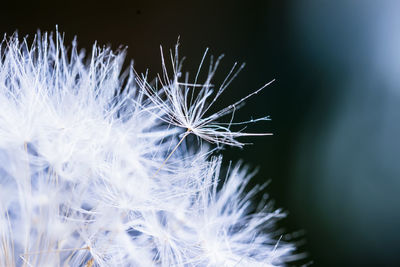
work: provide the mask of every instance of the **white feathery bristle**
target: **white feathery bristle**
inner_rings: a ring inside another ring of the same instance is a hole
[[[207,80],[199,86],[197,75],[193,83],[180,81],[180,64],[173,60],[174,75],[168,79],[165,67],[164,84],[156,90],[143,76],[138,80],[132,67],[122,71],[124,52],[115,53],[108,48],[94,47],[90,56],[78,51],[75,40],[67,50],[60,34],[52,35],[38,33],[32,45],[15,35],[2,41],[0,50],[0,266],[276,266],[281,266],[294,254],[295,246],[281,240],[273,229],[275,220],[285,216],[280,210],[273,210],[267,205],[255,211],[249,201],[259,190],[258,186],[246,194],[246,186],[251,176],[247,168],[237,165],[229,170],[225,179],[220,173],[222,161],[217,148],[188,141],[187,135],[191,134],[217,145],[243,146],[236,138],[252,134],[230,131],[230,125],[217,122],[220,117],[234,111],[247,97],[219,112],[205,116],[210,107],[225,89],[235,75],[233,69],[213,98],[208,101],[212,93],[211,79],[218,62],[211,67]]]
[[[201,139],[205,140],[218,146],[223,145],[227,145],[241,147],[245,144],[237,140],[238,137],[249,136],[273,135],[270,133],[247,133],[242,131],[233,131],[229,128],[233,125],[240,125],[269,120],[269,116],[264,117],[243,122],[232,122],[235,111],[243,105],[245,100],[258,93],[273,82],[273,80],[252,93],[232,104],[216,112],[206,116],[212,106],[233,80],[244,66],[244,64],[237,68],[237,63],[235,63],[223,82],[214,93],[215,86],[211,83],[221,59],[221,55],[214,64],[212,56],[206,80],[204,83],[198,83],[198,78],[202,68],[208,49],[205,52],[193,83],[188,83],[188,73],[183,81],[181,81],[181,72],[182,64],[179,60],[178,55],[178,49],[179,43],[175,48],[175,54],[170,51],[173,73],[173,79],[169,77],[163,54],[162,47],[161,50],[163,73],[163,77],[158,79],[162,86],[161,89],[151,85],[147,80],[147,75],[137,76],[138,85],[154,104],[164,111],[164,116],[159,118],[168,124],[186,129],[185,136],[192,133]],[[229,114],[233,114],[229,122],[223,123],[216,120]]]

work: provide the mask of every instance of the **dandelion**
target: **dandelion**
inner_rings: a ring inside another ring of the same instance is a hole
[[[218,122],[219,117],[233,113],[250,96],[258,93],[261,89],[218,112],[208,115],[210,108],[237,74],[233,68],[214,96],[211,81],[219,61],[212,65],[205,83],[198,83],[198,73],[193,83],[180,81],[181,67],[176,55],[173,59],[173,76],[169,79],[163,58],[164,77],[160,88],[151,86],[146,75],[137,77],[132,67],[123,71],[124,50],[115,53],[108,48],[95,47],[89,56],[78,50],[75,40],[70,48],[64,47],[62,34],[51,35],[38,33],[30,46],[25,38],[21,42],[16,34],[3,40],[0,49],[0,266],[274,266],[282,266],[294,256],[295,245],[283,241],[274,229],[274,222],[286,215],[280,210],[274,210],[266,201],[254,208],[250,201],[260,190],[259,186],[247,192],[247,185],[254,173],[240,163],[229,168],[225,177],[221,177],[222,159],[218,154],[220,145],[243,146],[238,137],[258,134],[231,131],[232,121],[226,124]],[[217,146],[204,145],[188,144],[184,137],[190,133]],[[186,129],[182,139],[176,137]],[[269,119],[265,117],[253,121]]]
[[[173,70],[173,79],[170,81],[161,46],[163,77],[159,79],[162,86],[160,92],[148,83],[145,75],[137,79],[139,85],[154,104],[164,111],[166,115],[160,118],[169,124],[184,128],[187,130],[183,138],[192,133],[199,137],[199,138],[218,145],[223,144],[233,146],[242,147],[244,144],[235,139],[244,136],[252,136],[271,135],[271,133],[245,133],[241,131],[234,132],[230,130],[230,125],[236,125],[252,123],[264,120],[269,120],[268,116],[244,122],[232,123],[233,115],[230,122],[226,123],[216,121],[222,117],[232,113],[243,104],[245,100],[258,93],[273,82],[274,80],[266,84],[254,92],[234,103],[208,116],[206,114],[217,100],[244,66],[244,63],[237,69],[237,63],[235,63],[223,82],[214,94],[215,86],[211,83],[216,71],[222,56],[217,59],[214,65],[211,59],[211,63],[205,83],[198,83],[198,77],[208,51],[208,48],[204,54],[197,72],[194,83],[188,83],[188,74],[183,82],[180,81],[182,64],[179,60],[178,55],[178,43],[175,48],[175,56],[170,50],[171,59]],[[199,88],[197,95],[194,91]]]

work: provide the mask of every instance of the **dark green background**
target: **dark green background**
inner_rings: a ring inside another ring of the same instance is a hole
[[[89,50],[96,40],[100,45],[129,46],[127,58],[134,59],[136,71],[142,72],[149,68],[151,77],[161,70],[159,44],[171,49],[180,35],[180,54],[186,56],[184,70],[195,72],[206,47],[210,47],[211,54],[218,55],[222,53],[226,55],[215,80],[221,82],[234,61],[247,62],[246,67],[223,96],[218,105],[227,105],[257,89],[272,78],[277,80],[261,93],[247,101],[247,105],[235,116],[238,121],[270,114],[272,121],[251,126],[250,130],[261,132],[271,131],[275,136],[250,138],[254,145],[239,149],[228,149],[224,152],[226,161],[242,159],[253,166],[260,166],[256,182],[272,181],[267,190],[277,206],[289,211],[289,217],[279,224],[289,231],[305,230],[303,238],[306,242],[299,250],[309,252],[309,257],[298,264],[313,262],[315,266],[356,266],[361,265],[384,266],[400,264],[400,236],[398,227],[400,223],[400,172],[399,111],[400,37],[400,5],[395,1],[291,1],[287,0],[265,1],[107,1],[77,1],[36,1],[1,4],[0,32],[11,34],[17,29],[21,36],[35,34],[37,30],[54,31],[57,23],[61,32],[65,32],[67,43],[76,35],[80,47]]]

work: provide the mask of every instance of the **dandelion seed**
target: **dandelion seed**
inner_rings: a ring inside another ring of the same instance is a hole
[[[240,131],[231,131],[230,126],[235,125],[241,125],[266,120],[270,120],[268,116],[248,121],[233,123],[232,121],[235,110],[239,108],[243,102],[252,96],[257,94],[274,81],[271,81],[252,93],[232,104],[208,116],[206,114],[220,96],[230,84],[244,66],[243,64],[237,68],[237,63],[235,63],[223,82],[219,87],[214,95],[214,86],[211,82],[222,56],[217,59],[215,64],[211,63],[205,83],[198,83],[198,77],[208,51],[208,48],[203,56],[195,78],[194,83],[184,82],[180,81],[182,64],[179,60],[178,55],[178,45],[175,46],[175,55],[170,51],[173,73],[173,78],[170,80],[163,54],[162,47],[161,49],[163,73],[163,77],[158,80],[161,84],[161,88],[159,90],[150,85],[145,74],[137,80],[138,84],[155,105],[161,109],[166,115],[160,118],[167,123],[173,125],[186,129],[188,133],[192,133],[204,140],[218,145],[223,144],[233,146],[241,147],[245,144],[236,140],[236,138],[246,136],[258,136],[271,135],[271,133],[247,133]],[[230,122],[226,123],[218,122],[217,119],[232,113],[232,118]],[[186,133],[182,136],[186,137]]]
[[[94,261],[95,260],[91,259],[86,263],[86,267],[92,267],[94,263]]]

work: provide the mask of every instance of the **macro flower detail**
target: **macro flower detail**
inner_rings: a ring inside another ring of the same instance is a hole
[[[214,93],[215,87],[211,82],[217,69],[222,56],[217,59],[214,65],[211,59],[211,61],[206,80],[204,83],[198,83],[198,77],[208,51],[207,49],[202,59],[193,84],[187,82],[188,74],[185,78],[184,82],[180,82],[182,65],[178,57],[178,45],[176,45],[174,56],[170,51],[173,70],[173,79],[170,80],[161,47],[163,74],[163,79],[160,76],[161,90],[159,91],[147,82],[146,76],[137,79],[139,85],[156,106],[165,111],[165,116],[161,118],[166,123],[187,129],[187,131],[184,136],[191,133],[211,143],[242,147],[244,144],[236,140],[237,137],[248,136],[252,136],[271,135],[271,133],[245,133],[241,131],[235,132],[230,130],[230,125],[241,124],[246,124],[264,120],[270,120],[268,116],[245,122],[235,122],[223,123],[216,121],[220,118],[232,113],[243,104],[245,100],[258,93],[274,81],[269,82],[254,92],[234,103],[208,116],[205,116],[215,102],[225,90],[243,67],[244,64],[237,68],[236,62],[223,82]],[[162,96],[165,95],[165,100]]]
[[[132,68],[123,69],[124,51],[114,53],[111,49],[94,46],[90,56],[78,50],[75,40],[69,48],[64,46],[63,36],[58,33],[51,35],[37,33],[32,45],[24,38],[21,42],[16,34],[3,40],[0,49],[0,266],[246,266],[281,266],[294,257],[295,246],[282,240],[274,229],[274,222],[286,215],[280,210],[274,210],[265,198],[255,208],[251,201],[261,187],[248,190],[248,184],[254,172],[242,164],[224,166],[218,149],[220,145],[243,146],[236,138],[257,134],[231,131],[232,121],[226,124],[218,122],[221,117],[232,113],[247,99],[262,89],[215,113],[208,115],[210,108],[238,73],[233,68],[213,97],[214,86],[211,81],[219,61],[211,65],[206,81],[199,83],[197,74],[193,82],[181,80],[181,65],[178,61],[177,48],[172,61],[173,73],[169,78],[163,58],[164,74],[158,87],[148,81],[146,75],[138,76]],[[189,133],[218,146],[189,144],[184,137]],[[251,122],[269,119],[265,117]]]

